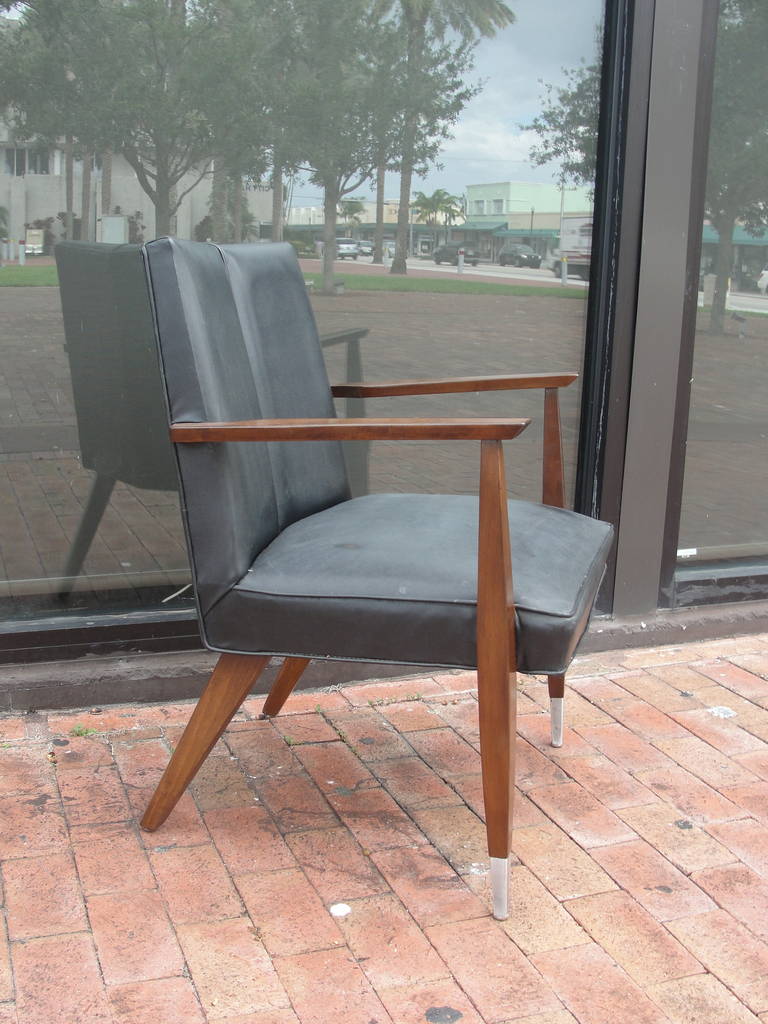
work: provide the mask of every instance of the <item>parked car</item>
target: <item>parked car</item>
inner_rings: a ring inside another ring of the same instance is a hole
[[[768,293],[768,265],[762,271],[757,281],[757,286],[761,294],[764,296]]]
[[[369,240],[360,240],[357,242],[359,254],[363,256],[373,256],[374,248],[374,243]]]
[[[516,244],[506,244],[501,250],[499,254],[499,262],[501,266],[511,265],[509,266],[539,268],[542,260],[541,256],[529,245]]]
[[[338,238],[335,240],[336,248],[336,258],[340,260],[350,258],[357,260],[360,253],[357,241],[350,238]]]
[[[479,256],[475,249],[469,245],[464,243],[453,242],[444,244],[435,248],[432,253],[432,257],[435,263],[439,265],[443,262],[449,263],[453,265],[458,265],[458,253],[461,248],[464,252],[464,260],[473,266],[477,266],[479,260]]]

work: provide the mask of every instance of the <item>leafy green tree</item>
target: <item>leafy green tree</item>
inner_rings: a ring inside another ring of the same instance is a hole
[[[431,58],[436,41],[441,44],[451,32],[460,39],[465,50],[478,38],[491,36],[514,21],[514,16],[508,5],[500,0],[382,0],[385,6],[396,13],[405,38],[405,71],[404,118],[399,157],[400,181],[400,198],[395,253],[390,272],[397,274],[405,274],[412,180],[415,168],[425,157],[418,152],[426,140],[439,134],[442,120],[435,117],[434,104],[437,97]],[[458,116],[458,109],[442,118],[443,128]]]
[[[446,227],[453,223],[462,211],[461,199],[443,189],[437,189],[429,196],[422,192],[416,192],[411,208],[416,212],[418,220],[436,228],[439,224],[444,223]]]
[[[357,197],[351,197],[340,202],[338,211],[339,215],[347,226],[351,224],[360,224],[361,216],[365,209],[363,201]]]

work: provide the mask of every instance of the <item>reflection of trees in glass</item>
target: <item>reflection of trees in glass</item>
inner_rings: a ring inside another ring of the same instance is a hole
[[[411,207],[419,221],[436,228],[440,224],[451,225],[462,212],[462,203],[461,198],[451,194],[443,189],[437,189],[429,196],[422,192],[416,192]]]
[[[395,256],[392,262],[391,273],[405,274],[412,178],[419,161],[418,146],[424,123],[422,105],[425,91],[430,89],[428,62],[424,59],[436,41],[443,41],[449,31],[456,33],[467,46],[480,37],[489,37],[514,21],[514,15],[506,3],[496,0],[383,0],[386,6],[396,11],[405,37],[405,77],[406,87],[403,103],[404,120],[401,140],[399,166],[401,177]]]
[[[357,197],[352,197],[342,201],[339,205],[339,215],[346,225],[361,223],[361,216],[365,209],[363,201]]]
[[[525,130],[534,130],[541,140],[530,152],[530,160],[537,165],[553,162],[558,164],[561,184],[568,181],[581,185],[593,186],[595,179],[600,80],[601,70],[599,62],[564,71],[567,85],[559,87],[546,84],[542,111],[529,125],[523,126]]]

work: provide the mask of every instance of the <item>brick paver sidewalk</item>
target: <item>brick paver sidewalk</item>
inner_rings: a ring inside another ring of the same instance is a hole
[[[518,1024],[742,1024],[768,1020],[768,636],[585,657],[578,660],[570,676],[565,744],[558,752],[548,746],[545,684],[521,678],[516,823],[510,919],[498,924],[489,915],[473,674],[443,674],[295,695],[280,719],[259,722],[260,699],[249,700],[166,825],[152,836],[139,831],[136,823],[190,711],[190,704],[0,718],[0,857],[3,919],[0,923],[0,1024],[298,1024],[440,1024],[514,1021]]]

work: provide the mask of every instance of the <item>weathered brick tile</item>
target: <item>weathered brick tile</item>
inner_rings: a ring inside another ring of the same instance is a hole
[[[294,691],[280,712],[280,717],[285,717],[295,714],[302,714],[315,711],[323,712],[349,709],[349,703],[341,692],[336,690],[324,691],[310,690],[308,691]],[[250,697],[244,703],[241,709],[256,719],[262,712],[267,695]]]
[[[37,796],[42,792],[54,794],[56,785],[56,770],[53,764],[47,760],[48,747],[43,745],[27,746],[18,745],[6,748],[0,747],[0,798],[12,795],[24,795]]]
[[[235,1016],[226,1018],[226,1024],[300,1024],[299,1020],[292,1009],[282,1009]]]
[[[18,1024],[19,1019],[16,1013],[16,1004],[8,1002],[9,1003],[0,1003],[0,1024]]]
[[[711,867],[693,874],[692,880],[738,921],[761,939],[768,939],[768,880],[762,879],[756,872],[742,864],[727,864],[723,867]]]
[[[512,1016],[528,1015],[561,1008],[559,1002],[550,988],[497,923],[488,918],[435,926],[427,930],[427,935],[459,983],[487,1022],[505,1021]]]
[[[661,740],[657,741],[657,745],[680,765],[715,789],[727,786],[741,785],[756,781],[755,776],[739,764],[695,736],[689,736],[683,739]]]
[[[667,1024],[666,1019],[641,990],[611,959],[604,950],[593,943],[568,949],[541,953],[533,957],[532,961],[557,994],[582,1024],[606,1024],[626,1020],[628,1010],[633,1024]]]
[[[516,747],[516,785],[525,792],[535,787],[550,785],[567,781],[568,777],[561,767],[550,760],[525,740],[518,736]]]
[[[664,645],[656,647],[643,647],[622,652],[622,662],[629,669],[654,668],[658,665],[663,665],[677,663],[685,663],[690,660],[690,645]]]
[[[706,708],[726,708],[736,713],[738,722],[743,729],[768,744],[768,711],[762,706],[762,702],[768,699],[763,697],[747,699],[720,685],[714,685],[710,688],[701,690],[697,694],[698,699]]]
[[[87,767],[108,766],[113,765],[113,758],[111,750],[107,742],[91,736],[81,737],[76,736],[67,739],[63,738],[55,739],[53,743],[57,760],[56,768],[58,778],[70,769],[82,770]]]
[[[711,685],[711,680],[697,671],[689,665],[681,664],[670,664],[666,665],[655,666],[652,671],[653,676],[662,680],[678,691],[682,691],[683,695],[691,693],[695,694]]]
[[[724,718],[712,713],[713,708],[702,708],[686,712],[676,713],[672,716],[689,731],[724,754],[730,757],[734,755],[764,748],[763,742],[738,725],[738,715],[732,718]]]
[[[144,846],[149,850],[174,846],[186,846],[201,845],[210,841],[200,813],[190,793],[184,792],[167,820],[154,832],[140,831],[139,836]],[[145,811],[153,792],[153,788],[142,793],[136,789],[129,798],[136,809],[136,815],[139,820]]]
[[[627,699],[626,701],[616,701],[612,703],[609,710],[615,719],[635,733],[650,742],[655,743],[660,740],[676,738],[683,738],[687,736],[686,730],[672,717],[642,700]]]
[[[715,909],[712,900],[696,885],[642,839],[634,842],[596,849],[592,855],[613,879],[658,920],[663,922],[679,917]]]
[[[707,830],[745,864],[759,874],[768,879],[768,828],[750,818],[718,824],[708,825]]]
[[[667,927],[693,954],[707,969],[717,977],[756,1013],[768,1010],[768,945],[756,939],[724,910],[716,910],[709,913],[680,919],[670,922]]]
[[[722,795],[747,811],[755,818],[768,825],[768,781],[759,781],[749,785],[743,786],[727,787],[722,790]]]
[[[225,755],[210,755],[202,765],[191,785],[191,789],[199,809],[204,812],[221,808],[246,807],[254,803],[255,795],[236,759]]]
[[[596,753],[594,747],[583,738],[583,730],[590,728],[601,728],[597,726],[584,726],[575,731],[566,725],[563,736],[563,745],[559,748],[553,748],[551,744],[551,730],[549,714],[541,715],[525,715],[518,717],[517,722],[518,734],[547,756],[555,756],[559,759],[569,759],[570,757],[591,755]]]
[[[456,777],[474,773],[479,773],[481,769],[479,753],[452,729],[443,728],[429,731],[421,731],[410,736],[410,743],[419,755],[443,778],[449,781]]]
[[[672,763],[669,758],[656,748],[621,725],[617,723],[611,725],[595,727],[585,727],[580,730],[589,743],[621,768],[633,774],[640,771],[668,766]]]
[[[614,891],[570,901],[565,905],[569,911],[590,935],[627,973],[641,988],[703,971],[701,964],[663,927],[626,892]]]
[[[509,917],[501,925],[520,949],[528,956],[535,953],[586,943],[590,938],[526,866],[518,865],[511,868],[509,886]]]
[[[295,748],[296,755],[319,789],[326,794],[339,789],[352,791],[376,785],[376,781],[370,771],[356,756],[345,743],[338,741],[332,743],[308,744]]]
[[[422,985],[379,989],[378,994],[391,1017],[398,1024],[421,1024],[425,1021],[461,1021],[461,1024],[485,1024],[465,995],[453,980],[442,980]]]
[[[89,897],[88,910],[94,938],[105,981],[109,986],[183,974],[184,962],[158,892],[145,893],[111,894]]]
[[[115,1024],[146,1024],[152,1020],[161,1024],[207,1024],[191,982],[187,978],[171,977],[115,986],[108,990],[109,1003]]]
[[[743,755],[737,755],[734,759],[749,771],[763,779],[768,781],[768,748]]]
[[[654,673],[642,672],[611,673],[611,679],[625,690],[633,694],[642,701],[667,714],[674,711],[687,710],[699,706],[695,697],[686,696],[684,691],[660,678]]]
[[[224,867],[212,846],[202,846],[156,850],[151,853],[151,864],[167,903],[172,921],[176,924],[187,922],[206,921],[235,916],[242,912],[242,908]]]
[[[59,785],[66,817],[70,826],[96,823],[122,821],[130,818],[131,813],[117,770],[114,766],[97,765],[93,767],[71,768],[59,774]]]
[[[37,939],[15,945],[12,953],[17,992],[17,1010],[20,1024],[114,1024],[108,1005],[91,937],[85,934],[73,934]]]
[[[365,850],[373,851],[402,846],[412,846],[426,843],[424,836],[388,793],[379,787],[351,793],[330,793],[327,798],[341,819]]]
[[[473,670],[464,670],[442,673],[435,673],[432,677],[446,693],[460,693],[468,691],[476,691],[477,687],[477,673]]]
[[[768,680],[735,664],[728,661],[713,661],[711,662],[699,662],[695,664],[696,671],[712,679],[723,686],[749,699],[768,695]]]
[[[736,805],[727,800],[712,788],[681,767],[674,765],[670,768],[654,769],[638,773],[637,778],[658,796],[680,811],[680,816],[700,824],[733,819],[741,816],[742,812]]]
[[[402,701],[385,705],[377,708],[381,716],[388,721],[390,725],[402,733],[438,728],[443,724],[443,718],[433,710],[436,705],[428,705],[421,701]]]
[[[343,938],[334,920],[302,872],[296,869],[241,876],[236,883],[251,918],[267,951],[273,956],[299,953],[343,945]]]
[[[259,779],[291,774],[299,770],[300,766],[291,748],[278,733],[270,721],[250,723],[244,730],[229,731],[225,735],[226,745],[238,760],[241,768],[248,776]]]
[[[553,1011],[523,1018],[515,1018],[514,1024],[578,1024],[575,1017],[567,1010],[564,1009],[559,1011]],[[506,1022],[506,1024],[513,1024],[513,1022]]]
[[[387,890],[387,885],[371,861],[346,829],[307,831],[288,836],[288,843],[294,855],[326,905],[376,894]]]
[[[622,688],[604,676],[599,675],[593,676],[574,676],[568,675],[567,685],[569,689],[579,693],[589,701],[603,706],[614,700],[627,698],[627,691]]]
[[[0,819],[3,823],[0,833],[0,860],[22,857],[27,857],[64,850],[68,844],[67,833],[63,814],[59,800],[44,792],[35,797],[30,794],[0,798]]]
[[[473,869],[474,865],[481,864],[485,869],[488,860],[486,830],[481,820],[466,807],[460,804],[455,806],[443,807],[423,807],[411,810],[414,820],[430,841],[446,858],[460,874],[464,874]]]
[[[390,758],[413,755],[412,747],[374,710],[367,707],[348,712],[332,712],[328,716],[340,737],[346,741],[365,763]]]
[[[472,893],[463,880],[435,850],[427,846],[415,848],[403,848],[386,850],[372,854],[372,859],[392,889],[422,928],[437,924],[447,923],[487,915],[487,906]]]
[[[306,714],[304,715],[292,715],[285,718],[276,717],[272,722],[277,731],[289,745],[338,741],[338,734],[327,721],[318,714]]]
[[[83,931],[87,926],[84,906],[76,871],[70,855],[63,853],[7,861],[3,867],[8,919],[8,931],[10,940],[21,940],[67,932]]]
[[[570,782],[557,785],[529,790],[530,799],[534,802],[573,839],[586,848],[631,840],[636,835],[625,823],[576,782]]]
[[[207,1020],[228,1019],[240,1015],[289,1008],[289,1002],[284,989],[250,919],[242,917],[228,920],[182,925],[177,932],[188,964],[192,980],[198,992]]]
[[[0,1005],[7,1000],[12,1000],[14,996],[14,989],[10,958],[10,950],[7,936],[5,923],[0,919]]]
[[[628,774],[603,755],[594,755],[583,757],[575,757],[563,762],[562,766],[572,778],[598,799],[604,806],[614,810],[646,804],[654,800],[653,794]]]
[[[577,844],[554,825],[548,825],[513,831],[513,849],[520,860],[532,871],[557,899],[562,900],[614,889],[615,885],[609,876],[595,861],[595,852],[591,856],[584,852]]]
[[[393,986],[405,986],[409,988],[449,977],[450,973],[445,964],[436,953],[420,929],[392,894],[385,894],[354,901],[351,905],[351,912],[339,920],[339,925],[353,954],[376,991]]]
[[[73,849],[83,891],[86,896],[104,893],[127,892],[151,889],[155,884],[145,849],[139,841],[134,824],[113,823],[79,826],[72,829],[71,834]]]
[[[234,876],[254,872],[262,872],[283,869],[295,866],[295,860],[266,810],[259,806],[225,808],[209,811],[204,817],[205,823],[213,839],[215,845],[229,873]]]
[[[332,828],[338,825],[338,819],[319,790],[306,774],[296,774],[256,780],[254,785],[259,798],[273,816],[281,832],[285,834],[306,829]]]
[[[341,692],[351,706],[358,708],[375,707],[388,702],[399,702],[418,699],[423,696],[442,695],[445,689],[431,676],[420,675],[396,680],[376,681],[359,684],[354,684],[342,688]]]
[[[731,852],[688,819],[682,818],[674,807],[662,802],[621,810],[619,814],[639,835],[685,873],[733,862],[733,856]]]
[[[302,1024],[358,1024],[362,1021],[375,1021],[379,1024],[387,1024],[392,1021],[359,966],[351,962],[348,951],[340,949],[308,953],[279,958],[274,962],[281,981]]]
[[[455,791],[449,786],[427,765],[418,757],[413,756],[377,762],[373,766],[376,775],[397,802],[410,809],[419,807],[455,805],[461,802]]]
[[[711,975],[697,975],[692,977],[670,981],[650,988],[648,994],[656,1005],[661,1009],[672,1024],[698,1024],[705,1021],[709,1024],[758,1024],[758,1019],[739,1000]]]
[[[474,747],[479,749],[479,720],[478,703],[474,696],[469,695],[458,697],[447,697],[442,700],[433,700],[429,706],[436,712],[434,728],[438,728],[446,725],[453,729],[460,736]],[[517,701],[518,705],[517,710],[518,714],[525,713],[522,707],[530,705],[529,713],[537,713],[539,708],[522,695],[518,694]]]
[[[612,719],[607,707],[603,710],[577,691],[573,693],[567,682],[565,696],[565,717],[569,725],[577,730],[582,726],[597,726],[611,723]],[[545,713],[548,718],[548,704],[545,708]]]
[[[24,720],[21,716],[0,716],[0,742],[4,742],[13,743],[24,739],[26,734]]]
[[[744,669],[752,674],[760,676],[764,679],[768,679],[768,651],[763,647],[752,652],[735,652],[727,655],[728,659],[736,665]]]

